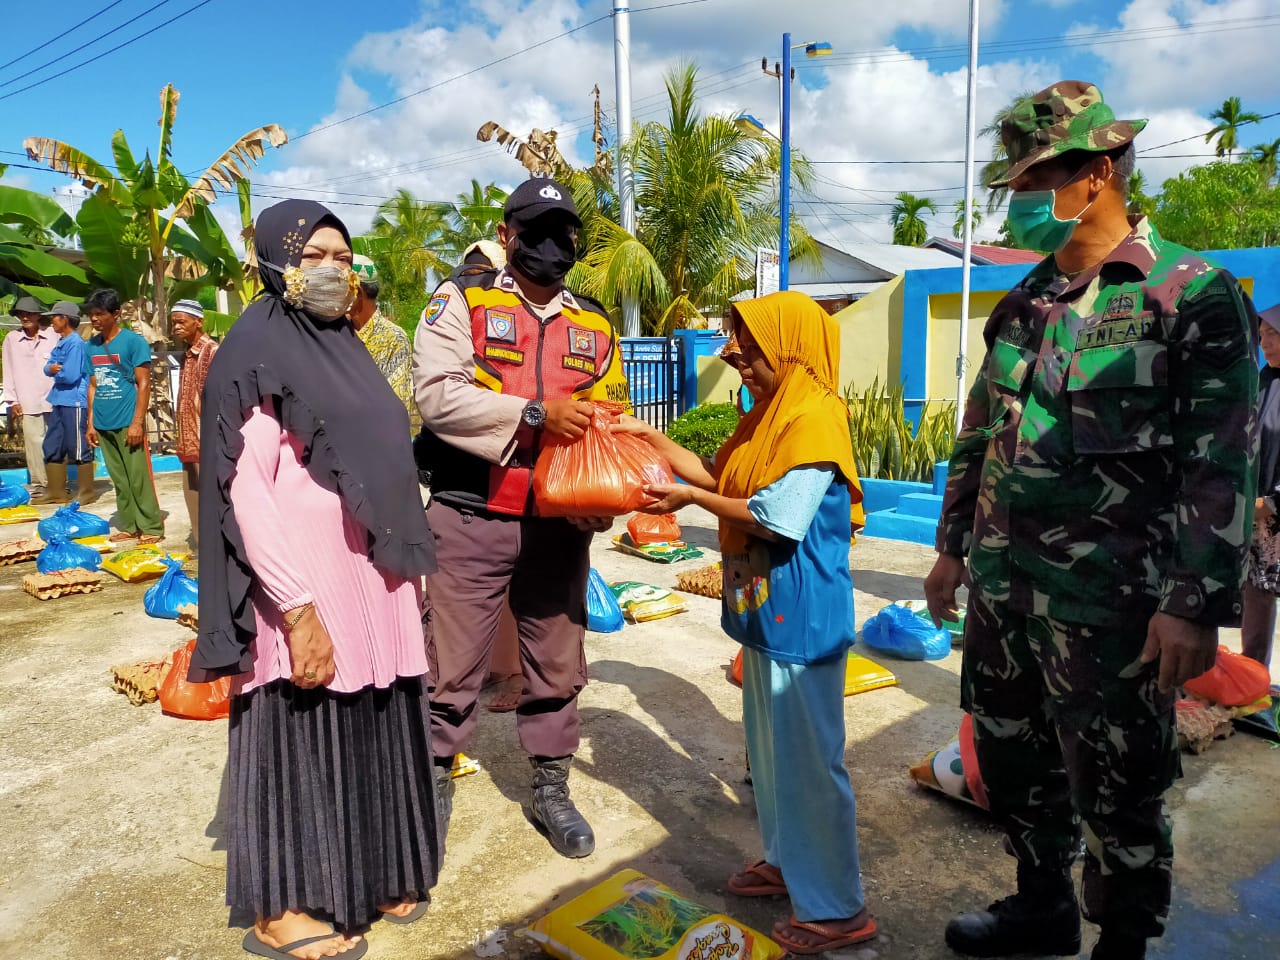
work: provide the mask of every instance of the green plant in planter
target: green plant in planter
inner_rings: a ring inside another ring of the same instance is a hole
[[[711,457],[736,428],[739,419],[736,407],[729,403],[709,403],[697,406],[676,419],[668,426],[666,433],[669,438],[702,457]]]
[[[954,404],[947,404],[925,411],[919,429],[914,431],[905,416],[905,394],[903,385],[884,388],[877,379],[859,396],[851,383],[845,388],[845,396],[850,412],[850,435],[859,476],[863,478],[931,482],[935,463],[950,457],[954,440]]]

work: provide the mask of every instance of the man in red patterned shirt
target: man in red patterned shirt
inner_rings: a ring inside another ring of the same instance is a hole
[[[190,521],[192,546],[197,547],[199,538],[198,507],[200,445],[200,416],[203,390],[217,346],[204,330],[202,306],[195,300],[179,300],[172,308],[170,317],[173,334],[188,345],[182,361],[176,415],[178,430],[177,455],[183,466],[183,490]]]

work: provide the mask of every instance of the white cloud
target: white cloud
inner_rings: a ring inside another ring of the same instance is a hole
[[[507,60],[510,53],[593,20],[600,3],[581,10],[575,0],[483,0],[469,4],[461,22],[452,3],[425,0],[419,20],[403,29],[365,36],[353,46],[330,113],[306,136],[270,157],[258,192],[327,200],[355,231],[366,229],[379,202],[403,187],[421,199],[450,199],[474,180],[512,186],[524,177],[523,169],[497,146],[475,141],[480,124],[493,119],[522,137],[533,127],[558,130],[561,150],[574,162],[589,162],[593,85],[600,85],[606,118],[614,116],[612,26],[607,20]],[[797,41],[828,40],[837,55],[811,64],[800,60],[800,81],[793,86],[793,137],[796,148],[814,160],[961,161],[964,151],[966,77],[963,54],[968,5],[919,0],[859,5],[857,19],[849,16],[846,0],[809,0],[782,10],[771,0],[717,1],[633,15],[632,96],[636,123],[666,116],[663,72],[681,61],[699,64],[703,111],[751,112],[776,130],[778,81],[760,74],[759,56],[776,60],[783,28]],[[1269,0],[1132,0],[1119,16],[1125,30],[1158,25],[1185,31],[1177,40],[1078,47],[1043,45],[1019,59],[986,60],[979,73],[977,117],[980,126],[1014,96],[1079,71],[1087,55],[1101,56],[1109,67],[1098,80],[1120,115],[1152,118],[1139,148],[1204,133],[1207,110],[1221,102],[1224,89],[1248,98],[1275,70],[1258,62],[1258,51],[1275,31],[1207,33],[1207,19],[1259,15]],[[795,208],[821,239],[889,238],[888,213],[895,191],[925,193],[939,202],[932,232],[949,236],[963,181],[963,164],[822,164],[814,167],[820,180]],[[895,30],[904,26],[926,31],[951,52],[933,63],[887,45]],[[1140,159],[1152,190],[1194,159]],[[328,129],[323,127],[395,96],[408,98],[395,105]],[[1006,7],[984,3],[984,36],[991,36]],[[1204,144],[1192,141],[1157,153],[1201,153]],[[1002,217],[991,216],[979,236],[994,237]],[[990,156],[990,142],[978,141],[977,165]],[[494,65],[450,83],[456,75],[499,59]]]

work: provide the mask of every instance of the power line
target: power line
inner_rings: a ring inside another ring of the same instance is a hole
[[[108,31],[92,38],[79,46],[37,66],[30,69],[28,75],[33,74],[47,67],[57,64],[78,52],[121,30],[171,1],[172,0],[160,0],[152,6]],[[27,78],[21,75],[6,81],[0,82],[0,88],[11,85]],[[31,85],[35,86],[48,80]],[[22,89],[31,89],[27,87]]]
[[[0,65],[0,72],[47,47],[117,6],[125,0],[112,0],[114,1],[82,20],[68,28],[61,33],[5,63]]]
[[[1210,130],[1202,134],[1197,134],[1177,140],[1150,147],[1145,148],[1141,151],[1137,151],[1138,155],[1144,155],[1152,151],[1194,140],[1199,140],[1212,135],[1214,131]],[[1280,116],[1280,111],[1271,113],[1260,116],[1257,120],[1246,121],[1251,124],[1260,122],[1264,120]]]
[[[83,61],[67,68],[59,73],[47,77],[19,89],[0,96],[1,101],[64,76],[100,60],[104,57],[123,49],[205,6],[214,0],[202,0],[171,18],[117,45],[95,55],[95,59]],[[161,1],[147,11],[153,10],[171,0],[159,0]]]

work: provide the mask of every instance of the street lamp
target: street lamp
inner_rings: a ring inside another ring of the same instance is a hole
[[[782,41],[782,61],[779,79],[782,87],[781,106],[781,142],[780,197],[779,290],[787,290],[789,285],[789,228],[791,155],[790,132],[790,105],[791,53],[793,49],[804,49],[806,57],[813,58],[830,55],[834,50],[829,42],[811,42],[793,45],[790,33],[784,33]]]

